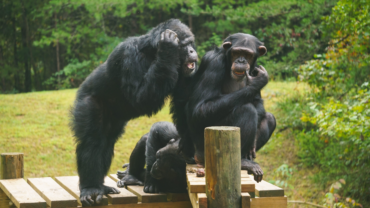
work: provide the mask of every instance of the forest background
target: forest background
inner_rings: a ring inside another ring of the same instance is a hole
[[[40,0],[36,1],[16,0],[0,0],[0,92],[7,94],[76,88],[94,68],[105,61],[107,57],[116,45],[127,37],[143,34],[158,24],[170,18],[178,18],[190,27],[195,35],[199,58],[208,50],[220,45],[228,35],[237,32],[251,33],[264,42],[268,50],[267,56],[261,57],[258,62],[267,69],[271,80],[290,82],[306,82],[310,87],[303,93],[295,93],[293,89],[290,96],[276,103],[278,111],[277,116],[279,123],[276,135],[287,136],[295,144],[299,160],[293,165],[279,167],[283,179],[274,182],[287,187],[294,171],[303,167],[319,170],[311,178],[326,191],[324,205],[330,207],[338,206],[347,207],[370,206],[370,102],[370,70],[369,66],[370,40],[370,0],[279,0],[146,0]]]

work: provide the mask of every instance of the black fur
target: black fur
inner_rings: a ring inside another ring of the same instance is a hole
[[[178,20],[172,19],[159,25],[143,36],[128,38],[117,46],[105,62],[91,73],[82,84],[79,89],[72,113],[72,129],[75,135],[77,146],[76,150],[78,171],[80,178],[80,199],[83,204],[88,206],[101,201],[103,194],[120,192],[115,188],[103,186],[104,177],[109,169],[114,151],[114,144],[122,133],[127,122],[132,119],[144,115],[151,116],[162,108],[165,99],[174,89],[180,76],[187,76],[192,73],[184,65],[189,61],[194,61],[194,37],[189,28]],[[178,41],[171,31],[169,33],[166,29],[173,30],[177,35]],[[165,39],[161,38],[163,32]]]
[[[185,137],[181,136],[180,149],[186,149],[189,145],[189,143],[193,143],[195,147],[195,158],[198,164],[204,164],[204,128],[210,126],[239,126],[241,131],[242,165],[242,169],[246,169],[254,174],[257,181],[261,181],[263,173],[258,164],[252,161],[249,154],[256,140],[259,149],[267,142],[275,128],[275,119],[272,114],[266,114],[263,105],[263,100],[261,99],[260,90],[268,83],[268,76],[263,67],[255,67],[256,61],[258,57],[258,47],[262,45],[256,37],[246,34],[238,33],[228,37],[224,42],[232,42],[231,48],[225,49],[221,47],[207,53],[202,59],[199,69],[199,76],[195,79],[196,84],[192,94],[186,107],[187,117],[187,121],[189,136]],[[231,61],[230,50],[234,47],[247,47],[256,52],[254,61],[251,64],[251,69],[255,69],[256,76],[252,77],[247,73],[247,85],[239,90],[226,94],[223,93],[223,87],[230,78],[231,66]]]
[[[178,153],[179,136],[175,126],[169,122],[156,122],[151,128],[150,132],[142,137],[131,154],[130,159],[130,164],[126,164],[123,166],[129,168],[125,171],[118,171],[117,175],[120,179],[117,184],[120,188],[129,185],[144,185],[144,192],[148,193],[169,192],[175,193],[182,192],[186,192],[186,164],[182,156],[181,157]],[[146,162],[146,169],[143,168]]]

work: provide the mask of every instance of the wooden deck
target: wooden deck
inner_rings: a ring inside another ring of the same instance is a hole
[[[15,207],[22,208],[44,208],[49,207],[53,208],[80,207],[78,182],[79,180],[78,176],[62,176],[60,177],[28,178],[27,181],[21,178],[0,180],[0,187]],[[142,186],[129,186],[127,188],[119,188],[121,194],[108,194],[97,207],[104,208],[144,208],[148,207],[157,208],[207,208],[207,198],[205,192],[205,177],[196,177],[194,173],[187,173],[188,187],[188,193],[179,194],[169,193],[150,194],[144,193]],[[257,184],[249,174],[245,171],[241,171],[242,203],[242,208],[267,208],[271,207],[278,208],[287,208],[287,199],[284,195],[284,190],[265,181]],[[120,180],[113,174],[105,178],[105,185],[116,187],[116,181]]]

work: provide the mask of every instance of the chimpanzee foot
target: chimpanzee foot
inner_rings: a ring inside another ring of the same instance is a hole
[[[121,188],[126,186],[129,185],[141,185],[141,186],[145,184],[134,176],[132,175],[127,175],[125,176],[118,181],[117,182],[117,186]]]
[[[122,168],[128,168],[124,171],[117,171],[117,176],[120,180],[121,179],[128,175],[129,173],[129,163],[127,163],[123,165]]]
[[[241,169],[243,170],[247,170],[249,174],[253,174],[254,176],[254,180],[258,182],[261,182],[263,177],[263,172],[258,163],[252,161],[247,159],[242,159],[241,162]]]
[[[156,179],[152,178],[146,178],[144,186],[144,189],[143,189],[145,193],[159,193],[158,181]]]
[[[102,185],[98,187],[84,188],[80,188],[80,200],[83,206],[91,206],[95,204],[100,204],[104,195],[109,194],[117,194],[121,192],[117,189],[112,187]]]

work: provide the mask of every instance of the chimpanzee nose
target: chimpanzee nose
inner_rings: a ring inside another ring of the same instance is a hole
[[[246,60],[244,59],[237,59],[236,62],[239,63],[245,64],[246,62]]]

